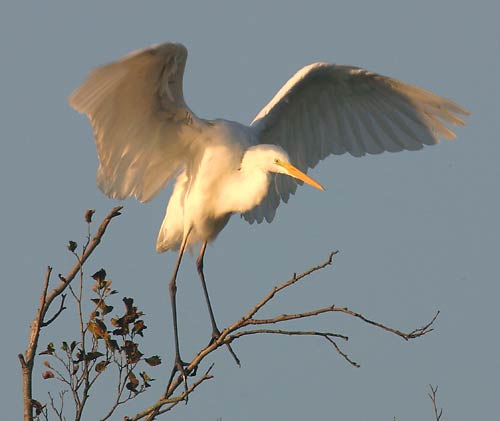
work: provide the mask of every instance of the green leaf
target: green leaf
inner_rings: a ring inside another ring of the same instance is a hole
[[[63,341],[62,344],[61,348],[63,351],[67,351],[68,349],[68,345],[66,341]]]
[[[70,240],[68,243],[67,247],[70,252],[74,252],[75,251],[77,247],[77,243],[73,241]]]

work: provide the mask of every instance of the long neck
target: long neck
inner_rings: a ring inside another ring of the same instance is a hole
[[[222,197],[220,211],[221,213],[228,212],[239,212],[243,213],[248,211],[260,204],[268,192],[270,181],[270,174],[257,166],[251,165],[245,165],[245,160],[243,160],[241,168],[229,176],[224,185],[221,192]]]

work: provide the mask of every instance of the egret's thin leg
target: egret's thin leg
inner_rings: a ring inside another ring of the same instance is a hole
[[[196,262],[198,272],[202,285],[211,321],[212,327],[212,340],[216,340],[220,336],[220,332],[217,326],[215,319],[210,301],[203,270],[203,263],[205,251],[206,251],[207,241],[205,241],[202,245],[200,249],[199,255]],[[229,351],[233,357],[238,366],[240,366],[240,362],[238,358],[232,349],[229,343],[226,343]]]
[[[185,388],[187,391],[187,384],[186,373],[184,368],[185,364],[180,357],[178,332],[177,319],[176,296],[177,287],[176,286],[176,281],[177,275],[182,259],[183,254],[186,246],[190,231],[188,231],[187,235],[184,237],[180,247],[174,271],[171,279],[169,283],[169,292],[171,301],[175,347],[175,361],[167,389],[168,390],[176,372],[179,371],[183,378]]]

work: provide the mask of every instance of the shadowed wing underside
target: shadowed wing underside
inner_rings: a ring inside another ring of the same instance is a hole
[[[89,117],[94,131],[99,159],[97,182],[101,190],[110,197],[121,199],[132,196],[143,202],[152,198],[182,169],[198,147],[196,143],[197,134],[205,123],[194,115],[183,100],[183,75],[187,57],[187,50],[183,45],[166,43],[132,53],[120,60],[98,68],[92,72],[84,83],[71,95],[69,102],[79,113],[84,113]]]

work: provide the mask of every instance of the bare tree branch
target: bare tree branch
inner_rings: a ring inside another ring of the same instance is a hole
[[[137,321],[140,335],[145,326],[144,322],[138,318],[142,315],[133,304],[133,298],[124,298],[126,313],[122,318],[110,320],[116,329],[109,330],[104,323],[104,315],[113,308],[105,303],[106,294],[117,293],[109,288],[111,281],[105,281],[106,272],[102,269],[92,276],[97,282],[94,291],[99,297],[91,300],[96,304],[88,323],[84,323],[82,309],[83,265],[100,242],[110,221],[120,214],[121,207],[116,207],[107,215],[92,238],[89,225],[86,241],[82,248],[81,256],[75,253],[76,243],[70,242],[68,247],[78,260],[66,276],[59,275],[60,284],[48,292],[52,268],[47,269],[38,311],[31,327],[29,344],[24,354],[18,354],[23,371],[24,421],[33,421],[33,408],[37,416],[46,414],[47,408],[32,398],[32,371],[41,329],[55,321],[65,309],[65,289],[69,288],[78,306],[81,337],[78,342],[73,341],[70,346],[64,341],[62,349],[67,353],[64,358],[56,354],[51,343],[44,352],[54,356],[64,368],[60,371],[46,362],[46,366],[52,371],[44,373],[49,378],[54,378],[68,385],[76,404],[76,421],[81,418],[84,406],[89,394],[89,390],[108,364],[114,364],[118,374],[117,397],[102,420],[110,419],[117,407],[140,395],[148,386],[151,380],[145,372],[140,372],[144,383],[140,386],[134,371],[139,360],[143,359],[133,339]],[[360,367],[336,342],[349,340],[348,336],[341,333],[314,330],[280,329],[282,323],[305,319],[310,320],[316,316],[337,313],[341,313],[407,340],[414,339],[431,332],[439,310],[429,322],[420,328],[405,332],[376,321],[350,309],[333,305],[292,314],[283,314],[261,319],[254,317],[260,310],[267,306],[278,293],[332,264],[333,258],[338,252],[332,252],[325,261],[298,275],[294,273],[291,278],[273,288],[254,306],[233,323],[221,331],[220,335],[199,351],[184,369],[186,374],[195,377],[198,368],[203,360],[214,351],[243,337],[265,334],[294,336],[319,337],[327,341],[344,360],[354,367]],[[213,364],[206,372],[193,380],[191,387],[175,365],[165,391],[154,404],[126,420],[137,421],[145,418],[150,421],[171,410],[180,402],[185,401],[204,382],[214,377],[210,374]],[[57,297],[61,297],[60,307],[48,321],[43,321],[50,306]],[[61,394],[61,407],[57,408],[53,398],[49,395],[51,408],[59,419],[63,419],[63,397]],[[438,412],[435,399],[437,389],[431,387],[431,397],[437,421],[440,421],[442,410]],[[80,277],[79,291],[75,290],[70,284],[79,273]],[[106,354],[99,352],[98,340],[106,343]],[[86,348],[84,336],[91,333],[92,342]],[[120,335],[124,343],[118,344],[112,335]],[[90,225],[92,214],[85,214],[85,219]],[[184,390],[176,395],[176,390],[184,383]],[[77,354],[75,361],[73,352],[77,346]],[[117,356],[115,350],[124,353]],[[131,322],[134,327],[127,327]]]
[[[201,362],[210,354],[220,347],[245,336],[261,334],[274,334],[294,336],[321,336],[330,343],[341,357],[354,367],[359,367],[358,363],[352,360],[336,343],[334,339],[348,340],[347,336],[332,332],[321,332],[313,330],[287,330],[266,328],[249,330],[245,328],[251,325],[275,325],[287,321],[302,319],[308,319],[321,314],[330,313],[343,313],[398,336],[406,340],[414,339],[433,331],[432,326],[438,316],[439,312],[426,324],[422,327],[408,332],[404,332],[372,320],[357,312],[352,311],[345,307],[338,307],[334,305],[327,307],[294,314],[285,314],[265,319],[254,319],[253,316],[270,302],[275,295],[315,272],[332,264],[333,258],[338,252],[332,252],[328,257],[326,261],[305,271],[299,275],[295,274],[289,279],[275,287],[267,294],[251,309],[238,320],[221,331],[220,336],[201,350],[197,354],[185,368],[185,373],[193,375]],[[171,398],[176,390],[185,381],[181,375],[177,373],[168,384],[166,391],[154,405],[132,417],[126,418],[131,421],[135,421],[145,418],[149,421],[155,420],[156,416],[171,409],[164,407],[170,399],[186,399],[194,389],[193,387],[187,389],[175,398]],[[200,377],[192,386],[199,385]]]
[[[207,371],[188,388],[187,391],[183,391],[180,395],[172,398],[163,398],[158,400],[155,404],[132,417],[125,417],[123,421],[137,421],[147,416],[148,416],[147,420],[149,421],[154,419],[158,415],[162,414],[169,411],[180,402],[186,400],[187,396],[191,394],[199,385],[205,381],[213,378],[213,376],[209,374],[214,365],[212,364]],[[161,409],[164,405],[167,405],[170,404],[167,408]]]
[[[274,334],[294,336],[318,336],[322,337],[330,343],[335,349],[348,363],[357,368],[361,366],[354,361],[344,352],[341,349],[337,344],[332,338],[336,338],[341,339],[347,341],[348,337],[344,335],[329,332],[309,331],[293,331],[277,329],[257,329],[255,330],[249,330],[241,331],[229,336],[227,339],[229,342],[240,337],[251,335],[260,334]]]
[[[47,321],[45,322],[44,320],[41,324],[41,327],[45,327],[51,324],[62,312],[62,311],[66,309],[66,308],[64,305],[65,300],[66,298],[66,294],[61,294],[61,299],[60,306],[57,312]]]
[[[437,396],[438,386],[435,387],[435,388],[431,385],[429,385],[431,391],[428,395],[431,400],[435,419],[435,421],[440,421],[442,416],[443,410],[442,408],[438,409],[437,404]]]
[[[322,269],[332,264],[333,258],[339,252],[337,251],[330,253],[328,259],[324,262],[318,265],[313,267],[302,273],[298,275],[294,274],[292,278],[285,282],[275,287],[254,307],[244,316],[237,322],[232,326],[238,326],[243,321],[249,320],[251,318],[274,297],[277,293],[286,288],[307,277],[313,273]],[[227,329],[231,330],[231,326]]]
[[[31,325],[29,342],[24,354],[18,354],[21,365],[23,380],[23,399],[24,405],[23,409],[24,421],[33,421],[32,375],[33,367],[39,340],[41,328],[49,324],[56,319],[63,310],[63,302],[59,310],[49,321],[44,323],[45,316],[53,300],[61,295],[80,271],[82,266],[91,255],[100,242],[108,226],[112,219],[120,215],[121,206],[114,208],[104,219],[79,260],[72,268],[65,277],[60,276],[61,283],[48,292],[49,283],[52,271],[51,267],[47,268],[45,279],[40,300],[40,305],[36,315]]]

